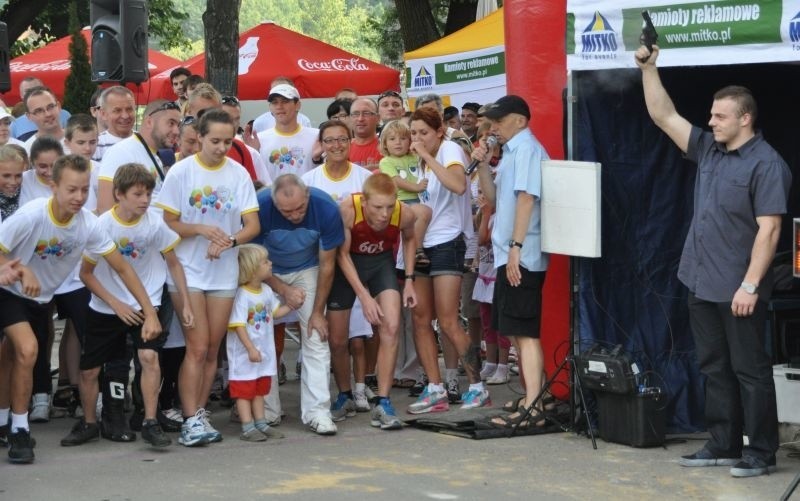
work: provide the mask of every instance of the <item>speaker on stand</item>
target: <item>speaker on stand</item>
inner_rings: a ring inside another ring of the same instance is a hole
[[[123,82],[140,83],[149,79],[148,62],[148,12],[146,0],[91,0],[90,9],[92,32],[91,64],[92,68],[92,80],[96,82]]]

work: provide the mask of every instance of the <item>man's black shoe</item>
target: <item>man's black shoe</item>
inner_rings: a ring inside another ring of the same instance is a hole
[[[154,447],[168,447],[172,442],[170,438],[166,435],[156,420],[149,420],[144,422],[143,422],[141,430],[142,436],[142,440],[150,444]]]
[[[156,414],[158,423],[163,431],[168,432],[180,432],[182,427],[182,421],[176,421],[169,418],[160,410]]]
[[[776,461],[774,456],[767,461],[751,456],[743,456],[741,461],[737,462],[730,470],[730,474],[734,477],[740,478],[756,476],[772,473],[776,471]]]
[[[81,445],[87,442],[99,439],[100,434],[99,429],[96,423],[87,423],[81,418],[73,427],[70,433],[60,441],[62,446],[74,446]]]
[[[31,438],[29,430],[19,429],[17,431],[8,434],[9,452],[8,450],[9,462],[17,464],[23,464],[32,463],[35,457],[33,450],[34,445]]]

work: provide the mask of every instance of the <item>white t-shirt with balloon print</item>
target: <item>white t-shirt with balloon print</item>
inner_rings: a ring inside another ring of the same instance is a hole
[[[245,168],[234,161],[226,158],[220,166],[211,167],[202,163],[196,154],[177,163],[169,170],[155,205],[166,211],[180,216],[180,220],[185,223],[216,226],[230,236],[241,230],[241,215],[259,211],[254,186]],[[206,257],[209,241],[202,236],[185,237],[174,250],[184,268],[188,287],[204,290],[234,290],[237,286],[238,254],[235,249],[223,251],[218,259],[210,260]],[[167,284],[175,285],[168,275]]]

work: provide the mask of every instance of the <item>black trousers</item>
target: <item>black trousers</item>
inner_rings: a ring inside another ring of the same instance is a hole
[[[718,303],[701,300],[690,293],[688,301],[690,318],[700,370],[706,376],[705,387],[705,421],[712,438],[706,445],[711,452],[724,457],[752,456],[768,461],[774,457],[779,445],[776,400],[771,361],[765,349],[766,302],[758,301],[754,313],[749,317],[734,317],[731,310],[731,303]],[[743,447],[743,430],[749,439],[749,446]]]

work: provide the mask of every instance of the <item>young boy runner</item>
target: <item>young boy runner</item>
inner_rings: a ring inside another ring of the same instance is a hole
[[[126,341],[130,334],[142,367],[141,385],[144,407],[143,440],[156,447],[166,447],[172,442],[164,433],[156,419],[158,393],[161,376],[158,360],[158,351],[166,338],[166,331],[149,337],[142,331],[140,306],[135,297],[129,293],[117,274],[113,272],[108,263],[96,262],[97,252],[86,251],[80,277],[92,292],[87,331],[81,358],[80,394],[83,401],[84,416],[61,442],[62,446],[79,445],[99,437],[95,404],[99,390],[98,378],[102,364],[117,359],[126,359]],[[98,229],[109,235],[143,283],[152,304],[159,306],[168,268],[184,301],[181,319],[187,326],[194,323],[183,269],[173,250],[181,238],[167,227],[160,216],[148,211],[155,181],[151,173],[142,165],[132,163],[121,166],[115,174],[113,183],[116,205],[98,218]],[[124,420],[123,399],[111,399],[110,422],[103,425],[103,436],[115,441],[129,441],[135,439],[135,433],[119,433],[114,423]],[[115,374],[110,371],[106,375],[106,390],[111,395],[123,395],[129,374]]]
[[[8,437],[10,461],[14,463],[29,463],[34,460],[33,445],[29,430],[27,409],[32,387],[32,371],[38,348],[35,332],[47,328],[46,304],[51,300],[55,290],[74,270],[83,250],[103,256],[144,308],[138,317],[143,323],[142,334],[150,339],[161,331],[156,312],[134,270],[124,260],[111,239],[97,228],[97,218],[83,207],[88,197],[89,185],[89,162],[77,155],[68,155],[57,159],[52,174],[52,197],[36,199],[25,205],[0,226],[0,268],[9,261],[19,258],[20,280],[12,286],[3,286],[0,290],[0,330],[11,340],[10,347],[16,352],[11,369],[11,423]],[[6,422],[9,416],[0,409],[0,422]]]

